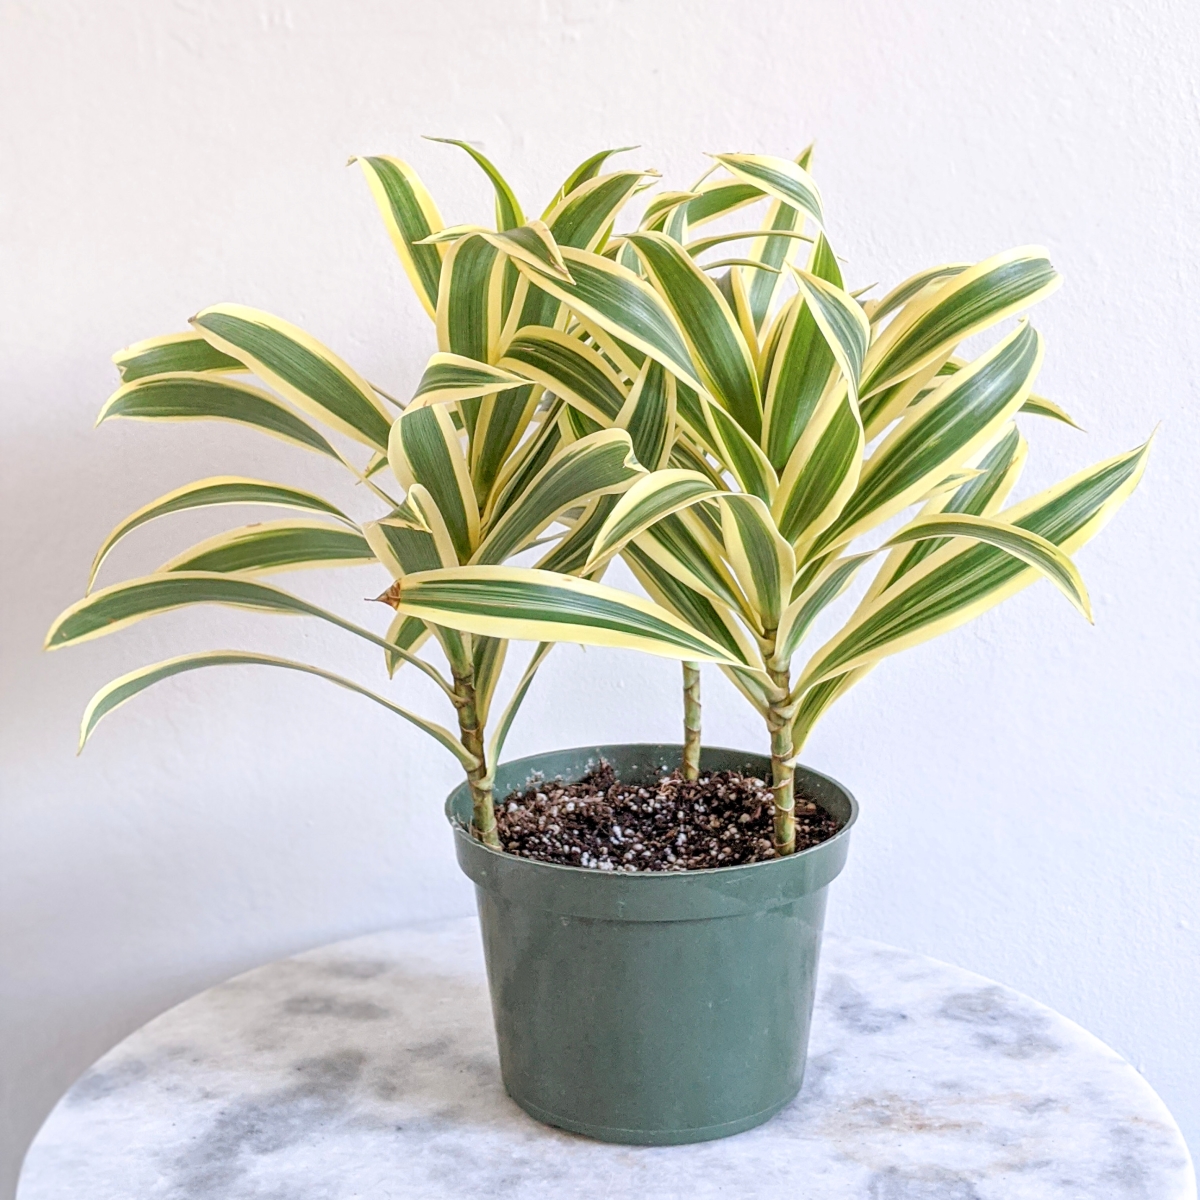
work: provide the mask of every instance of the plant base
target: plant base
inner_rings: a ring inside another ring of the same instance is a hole
[[[797,769],[807,791],[842,822],[842,830],[826,842],[786,858],[736,867],[686,872],[619,874],[537,862],[490,850],[469,836],[470,796],[464,784],[447,801],[460,865],[475,883],[504,1082],[511,1097],[538,1120],[603,1140],[639,1144],[676,1144],[727,1136],[765,1121],[795,1097],[803,1078],[828,884],[843,868],[856,807],[851,795],[824,775]],[[497,771],[497,794],[524,788],[532,777],[580,779],[604,758],[622,779],[648,781],[681,763],[679,745],[592,746],[503,764]],[[702,770],[765,771],[769,760],[742,752],[712,749],[703,751]]]

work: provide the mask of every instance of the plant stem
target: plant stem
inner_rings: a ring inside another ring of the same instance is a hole
[[[700,671],[698,663],[686,662],[682,663],[684,707],[684,738],[682,764],[682,772],[684,780],[695,780],[699,778],[701,743],[701,710]]]
[[[772,704],[768,710],[767,723],[771,735],[772,781],[775,808],[773,842],[776,853],[781,856],[793,853],[795,848],[794,801],[794,773],[791,761],[793,756],[792,725],[794,714],[787,709],[787,698],[790,682],[790,670],[777,671],[768,667],[768,673],[783,698],[776,704]]]
[[[472,834],[483,843],[495,849],[500,849],[496,826],[492,785],[487,778],[487,767],[483,733],[479,726],[473,668],[467,666],[464,674],[455,668],[453,675],[461,743],[478,761],[478,765],[466,773],[473,803]]]

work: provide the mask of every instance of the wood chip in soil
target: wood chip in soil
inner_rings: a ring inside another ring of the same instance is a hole
[[[776,858],[771,839],[774,815],[773,795],[766,780],[734,771],[705,772],[697,781],[684,781],[678,770],[650,783],[619,782],[610,764],[604,763],[580,782],[534,781],[524,793],[514,792],[497,806],[497,827],[502,847],[511,854],[544,862],[618,872],[679,871],[748,864]],[[813,800],[797,794],[795,804],[796,850],[802,850],[828,839],[840,829],[839,821]]]

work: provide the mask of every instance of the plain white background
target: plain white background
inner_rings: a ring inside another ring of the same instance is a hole
[[[1082,1022],[1140,1068],[1200,1146],[1200,827],[1198,738],[1197,286],[1200,281],[1200,13],[1193,0],[783,3],[548,0],[323,3],[316,0],[32,0],[0,5],[0,410],[3,414],[3,798],[0,804],[0,1196],[14,1181],[23,1149],[62,1090],[103,1050],[162,1008],[238,970],[312,944],[403,921],[471,910],[439,811],[456,766],[432,744],[374,707],[313,680],[250,670],[196,675],[163,687],[110,719],[82,758],[73,756],[76,725],[89,694],[119,671],[185,650],[238,644],[306,657],[383,686],[379,661],[351,639],[299,621],[207,612],[174,615],[72,651],[43,656],[39,643],[54,614],[81,594],[93,549],[119,517],[163,491],[206,473],[244,473],[315,486],[364,510],[332,470],[270,440],[216,426],[90,426],[116,377],[107,356],[135,339],[180,328],[200,306],[229,299],[267,308],[305,326],[390,391],[411,390],[433,342],[349,154],[391,152],[415,162],[451,221],[488,219],[490,190],[459,151],[419,140],[422,133],[469,138],[495,158],[535,212],[575,162],[597,147],[640,143],[631,159],[686,187],[712,151],[749,149],[791,155],[816,138],[815,169],[851,287],[1033,241],[1048,245],[1068,284],[1035,315],[1049,345],[1040,387],[1078,416],[1088,434],[1029,419],[1031,489],[1161,432],[1141,491],[1080,559],[1096,608],[1092,629],[1043,583],[966,629],[888,662],[828,716],[805,757],[855,790],[865,814],[829,910],[832,927],[915,948],[1008,982]],[[545,667],[509,743],[510,755],[602,740],[674,739],[679,718],[674,664],[566,646]],[[144,529],[115,555],[107,579],[150,569],[221,524],[197,516]],[[718,677],[706,681],[706,735],[714,743],[765,746],[758,723]],[[290,576],[287,585],[366,620],[376,575]],[[402,673],[395,692],[412,699],[421,689]]]

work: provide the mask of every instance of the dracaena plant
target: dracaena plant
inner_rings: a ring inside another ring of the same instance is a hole
[[[570,314],[550,293],[530,287],[520,271],[531,264],[557,278],[572,279],[561,256],[575,252],[594,258],[620,209],[648,178],[640,171],[601,172],[608,153],[592,156],[567,179],[540,220],[528,224],[510,187],[487,160],[466,146],[491,178],[496,192],[496,229],[462,227],[448,234],[429,194],[408,164],[378,156],[359,161],[417,297],[435,324],[438,350],[410,405],[402,408],[330,350],[284,319],[236,304],[218,304],[191,318],[191,331],[143,341],[114,356],[122,381],[98,420],[226,420],[264,432],[348,470],[377,507],[371,518],[357,521],[321,495],[287,484],[233,476],[203,478],[153,500],[117,525],[93,560],[86,596],[58,617],[45,641],[53,649],[98,637],[160,612],[200,603],[319,618],[380,647],[390,676],[404,663],[433,679],[456,715],[457,731],[321,667],[268,655],[228,650],[186,655],[134,671],[103,688],[85,709],[80,748],[104,715],[160,680],[211,665],[260,664],[310,673],[367,696],[425,731],[458,758],[471,784],[476,836],[497,845],[492,797],[493,768],[509,726],[550,644],[539,645],[488,738],[485,731],[507,650],[507,638],[461,631],[431,617],[400,610],[385,633],[325,610],[261,578],[285,569],[381,564],[396,578],[430,578],[467,564],[491,568],[548,541],[538,565],[562,573],[583,571],[595,532],[620,493],[670,456],[673,422],[669,382],[652,362],[633,388],[606,364],[610,404],[591,408],[552,392],[532,365],[521,373],[495,366],[508,350],[518,353],[525,326],[547,329],[546,355],[560,345]],[[275,505],[297,515],[229,530],[183,551],[153,574],[92,590],[106,557],[122,539],[150,521],[183,511],[231,505]],[[659,654],[701,658],[713,650],[705,637],[659,607],[593,584],[588,599],[605,621],[625,621],[627,638]],[[423,652],[431,637],[439,644],[450,673]],[[378,598],[399,608],[397,588]]]
[[[472,565],[400,578],[393,598],[400,612],[480,635],[620,645],[681,656],[679,644],[648,634],[644,623],[673,615],[704,647],[766,722],[771,742],[777,853],[794,850],[793,764],[816,720],[881,659],[968,621],[1044,575],[1090,620],[1087,591],[1069,555],[1096,533],[1137,485],[1150,443],[1096,465],[1020,503],[1006,505],[1027,456],[1018,413],[1074,423],[1058,406],[1032,391],[1043,354],[1042,338],[1024,319],[975,359],[958,357],[960,345],[1046,297],[1060,282],[1044,251],[1032,247],[919,272],[875,302],[848,293],[824,230],[826,218],[804,154],[794,162],[762,155],[716,155],[722,176],[652,199],[638,228],[586,247],[563,244],[543,222],[512,230],[500,248],[520,275],[514,293],[536,318],[501,335],[495,365],[509,380],[533,379],[587,427],[608,423],[650,388],[663,397],[656,469],[575,519],[591,545],[575,579],[538,569]],[[620,553],[656,604],[652,612],[590,582]],[[864,593],[839,630],[813,650],[805,641],[822,612],[873,569]],[[698,674],[685,665],[685,769],[695,772],[699,743]],[[694,238],[695,227],[760,200],[768,207],[758,227]],[[751,243],[744,257],[706,262],[707,252],[738,239]],[[457,247],[484,235],[466,229],[446,232]],[[449,367],[440,356],[429,366],[430,401],[436,373]]]

